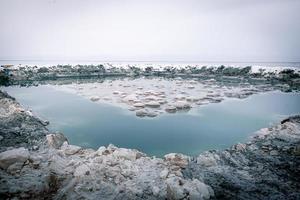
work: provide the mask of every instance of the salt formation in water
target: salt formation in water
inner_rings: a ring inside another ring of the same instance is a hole
[[[56,89],[63,90],[86,98],[96,103],[106,103],[125,108],[135,113],[139,117],[155,117],[161,114],[168,113],[175,113],[178,111],[187,111],[195,107],[211,103],[218,103],[227,98],[245,98],[256,93],[279,89],[282,85],[273,86],[271,85],[261,84],[251,85],[246,81],[235,83],[218,81],[214,79],[202,80],[204,79],[189,79],[175,78],[171,79],[161,78],[139,78],[135,79],[129,78],[124,79],[106,80],[100,82],[86,83],[74,83],[66,85],[60,85],[50,86]]]

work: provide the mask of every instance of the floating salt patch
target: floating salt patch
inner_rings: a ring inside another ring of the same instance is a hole
[[[121,93],[119,92],[121,91],[113,91],[113,94],[117,94],[116,95]]]
[[[102,100],[104,100],[108,101],[111,100],[111,98],[106,96],[102,98],[104,99]]]
[[[149,96],[148,96],[144,99],[149,100],[157,100],[159,98],[157,96],[151,95]]]
[[[136,107],[145,107],[145,104],[141,103],[134,103],[133,106]]]
[[[90,100],[94,102],[97,101],[101,100],[100,99],[100,97],[98,96],[92,96],[94,97],[90,97]]]
[[[165,111],[169,113],[175,113],[177,109],[175,106],[169,106],[165,108]]]
[[[160,103],[155,101],[149,101],[151,102],[147,102],[145,105],[149,107],[156,108],[160,107]]]
[[[148,112],[144,110],[137,110],[136,112],[136,116],[141,117],[145,117],[146,116]]]
[[[183,95],[179,95],[181,94],[177,95],[176,94],[175,99],[177,99],[181,100],[187,98]]]
[[[174,106],[178,109],[190,109],[191,107],[191,106],[188,102],[182,101],[179,101],[175,102],[173,106]]]

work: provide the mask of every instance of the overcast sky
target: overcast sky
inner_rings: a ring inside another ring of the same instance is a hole
[[[71,59],[84,60],[88,59],[101,60],[125,60],[140,61],[144,60],[187,61],[300,61],[300,0],[190,0],[68,0],[0,0],[0,59]]]

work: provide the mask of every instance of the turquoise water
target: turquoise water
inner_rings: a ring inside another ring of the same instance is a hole
[[[190,155],[196,155],[206,150],[215,149],[225,149],[238,142],[245,142],[251,134],[261,128],[267,127],[282,120],[288,115],[300,113],[300,94],[273,92],[255,95],[243,100],[233,99],[229,99],[217,104],[212,104],[193,109],[187,113],[173,114],[164,114],[156,118],[150,119],[136,117],[134,113],[121,108],[108,105],[95,103],[76,95],[56,90],[47,86],[27,87],[12,87],[1,88],[13,96],[24,106],[31,109],[39,116],[50,121],[49,129],[53,131],[60,131],[64,133],[72,144],[94,148],[111,143],[119,147],[134,148],[151,155],[160,156],[172,152],[178,152]]]

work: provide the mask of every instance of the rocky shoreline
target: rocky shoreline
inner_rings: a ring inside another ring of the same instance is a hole
[[[42,66],[21,65],[17,66],[9,65],[4,65],[0,67],[0,69],[3,69],[8,79],[6,83],[13,84],[17,84],[35,81],[51,80],[83,78],[119,77],[141,77],[145,76],[150,77],[167,77],[198,78],[237,79],[248,79],[254,81],[265,80],[277,83],[285,83],[289,85],[291,90],[299,89],[300,83],[300,72],[299,68],[273,67],[268,67],[248,66],[238,67],[219,65],[221,66],[211,66],[189,65],[182,64],[178,65],[171,64],[159,65],[145,64],[141,65],[137,64],[126,64],[120,65],[108,63],[104,63],[96,65],[64,65]]]
[[[257,132],[249,142],[235,145],[223,151],[207,151],[196,157],[192,157],[175,153],[165,155],[163,159],[148,156],[136,150],[114,147],[116,146],[101,147],[97,150],[82,148],[69,143],[62,133],[52,133],[46,128],[47,122],[41,120],[22,108],[14,98],[0,91],[0,199],[7,199],[157,199],[300,199],[300,193],[300,116],[291,117],[272,127],[263,129]]]

